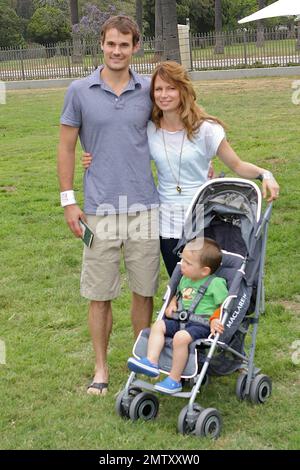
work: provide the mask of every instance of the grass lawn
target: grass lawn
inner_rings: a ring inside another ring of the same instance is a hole
[[[1,417],[0,421],[1,449],[278,449],[300,449],[299,367],[292,358],[299,358],[299,352],[292,349],[300,335],[299,318],[300,309],[299,190],[299,107],[292,104],[292,78],[275,78],[228,81],[204,81],[195,83],[199,100],[209,112],[222,118],[228,125],[228,138],[241,157],[271,169],[276,175],[281,186],[281,198],[275,203],[269,234],[266,268],[266,314],[261,318],[257,343],[256,365],[273,379],[273,396],[264,406],[254,406],[247,402],[238,403],[234,393],[237,376],[214,378],[198,401],[203,407],[217,407],[223,416],[224,425],[221,437],[216,441],[178,435],[176,431],[178,414],[188,401],[161,396],[159,417],[150,423],[125,421],[115,414],[115,396],[124,385],[128,375],[126,361],[131,352],[133,341],[129,315],[130,297],[124,272],[122,295],[114,304],[114,327],[109,349],[110,377],[110,392],[103,398],[87,396],[86,389],[93,372],[93,353],[87,326],[87,302],[79,296],[82,243],[71,235],[64,221],[59,201],[55,164],[59,117],[65,90],[40,90],[8,92],[7,105],[0,105],[1,169],[0,173],[1,239],[0,338],[6,345],[6,364],[0,364]],[[80,153],[79,147],[75,187],[78,201],[82,203]],[[155,301],[155,310],[159,309],[167,281],[166,272],[162,269],[160,289]]]

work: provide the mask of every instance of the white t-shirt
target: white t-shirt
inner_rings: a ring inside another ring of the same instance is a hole
[[[160,201],[160,235],[167,238],[181,238],[185,212],[189,206],[193,197],[201,185],[206,182],[211,159],[216,153],[221,142],[225,137],[225,133],[222,126],[212,121],[205,121],[200,127],[195,137],[191,141],[185,136],[182,152],[180,170],[180,179],[178,182],[179,170],[180,152],[182,141],[184,131],[171,132],[164,130],[165,140],[169,162],[166,156],[163,139],[162,130],[156,128],[153,122],[149,122],[147,127],[148,139],[151,157],[155,162],[158,174],[158,190]],[[180,194],[176,188],[178,184],[182,190]]]

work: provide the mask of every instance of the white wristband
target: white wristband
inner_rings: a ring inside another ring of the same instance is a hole
[[[76,204],[75,195],[73,190],[69,190],[60,193],[61,205],[63,207],[74,204]]]

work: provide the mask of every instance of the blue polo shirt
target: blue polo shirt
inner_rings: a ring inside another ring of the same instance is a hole
[[[79,138],[84,151],[91,153],[93,157],[92,163],[84,176],[84,194],[85,198],[84,209],[86,214],[102,214],[104,209],[106,213],[128,213],[159,206],[158,195],[151,171],[151,162],[147,136],[147,124],[150,118],[152,106],[149,92],[150,84],[150,79],[139,75],[132,71],[130,81],[119,97],[112,90],[102,79],[100,73],[103,67],[101,66],[89,76],[83,79],[72,82],[66,93],[65,100],[60,122],[65,125],[79,128]]]

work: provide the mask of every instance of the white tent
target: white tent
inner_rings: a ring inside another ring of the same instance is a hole
[[[265,18],[277,17],[282,16],[293,16],[300,15],[300,0],[279,0],[270,5],[238,21],[240,24]]]

